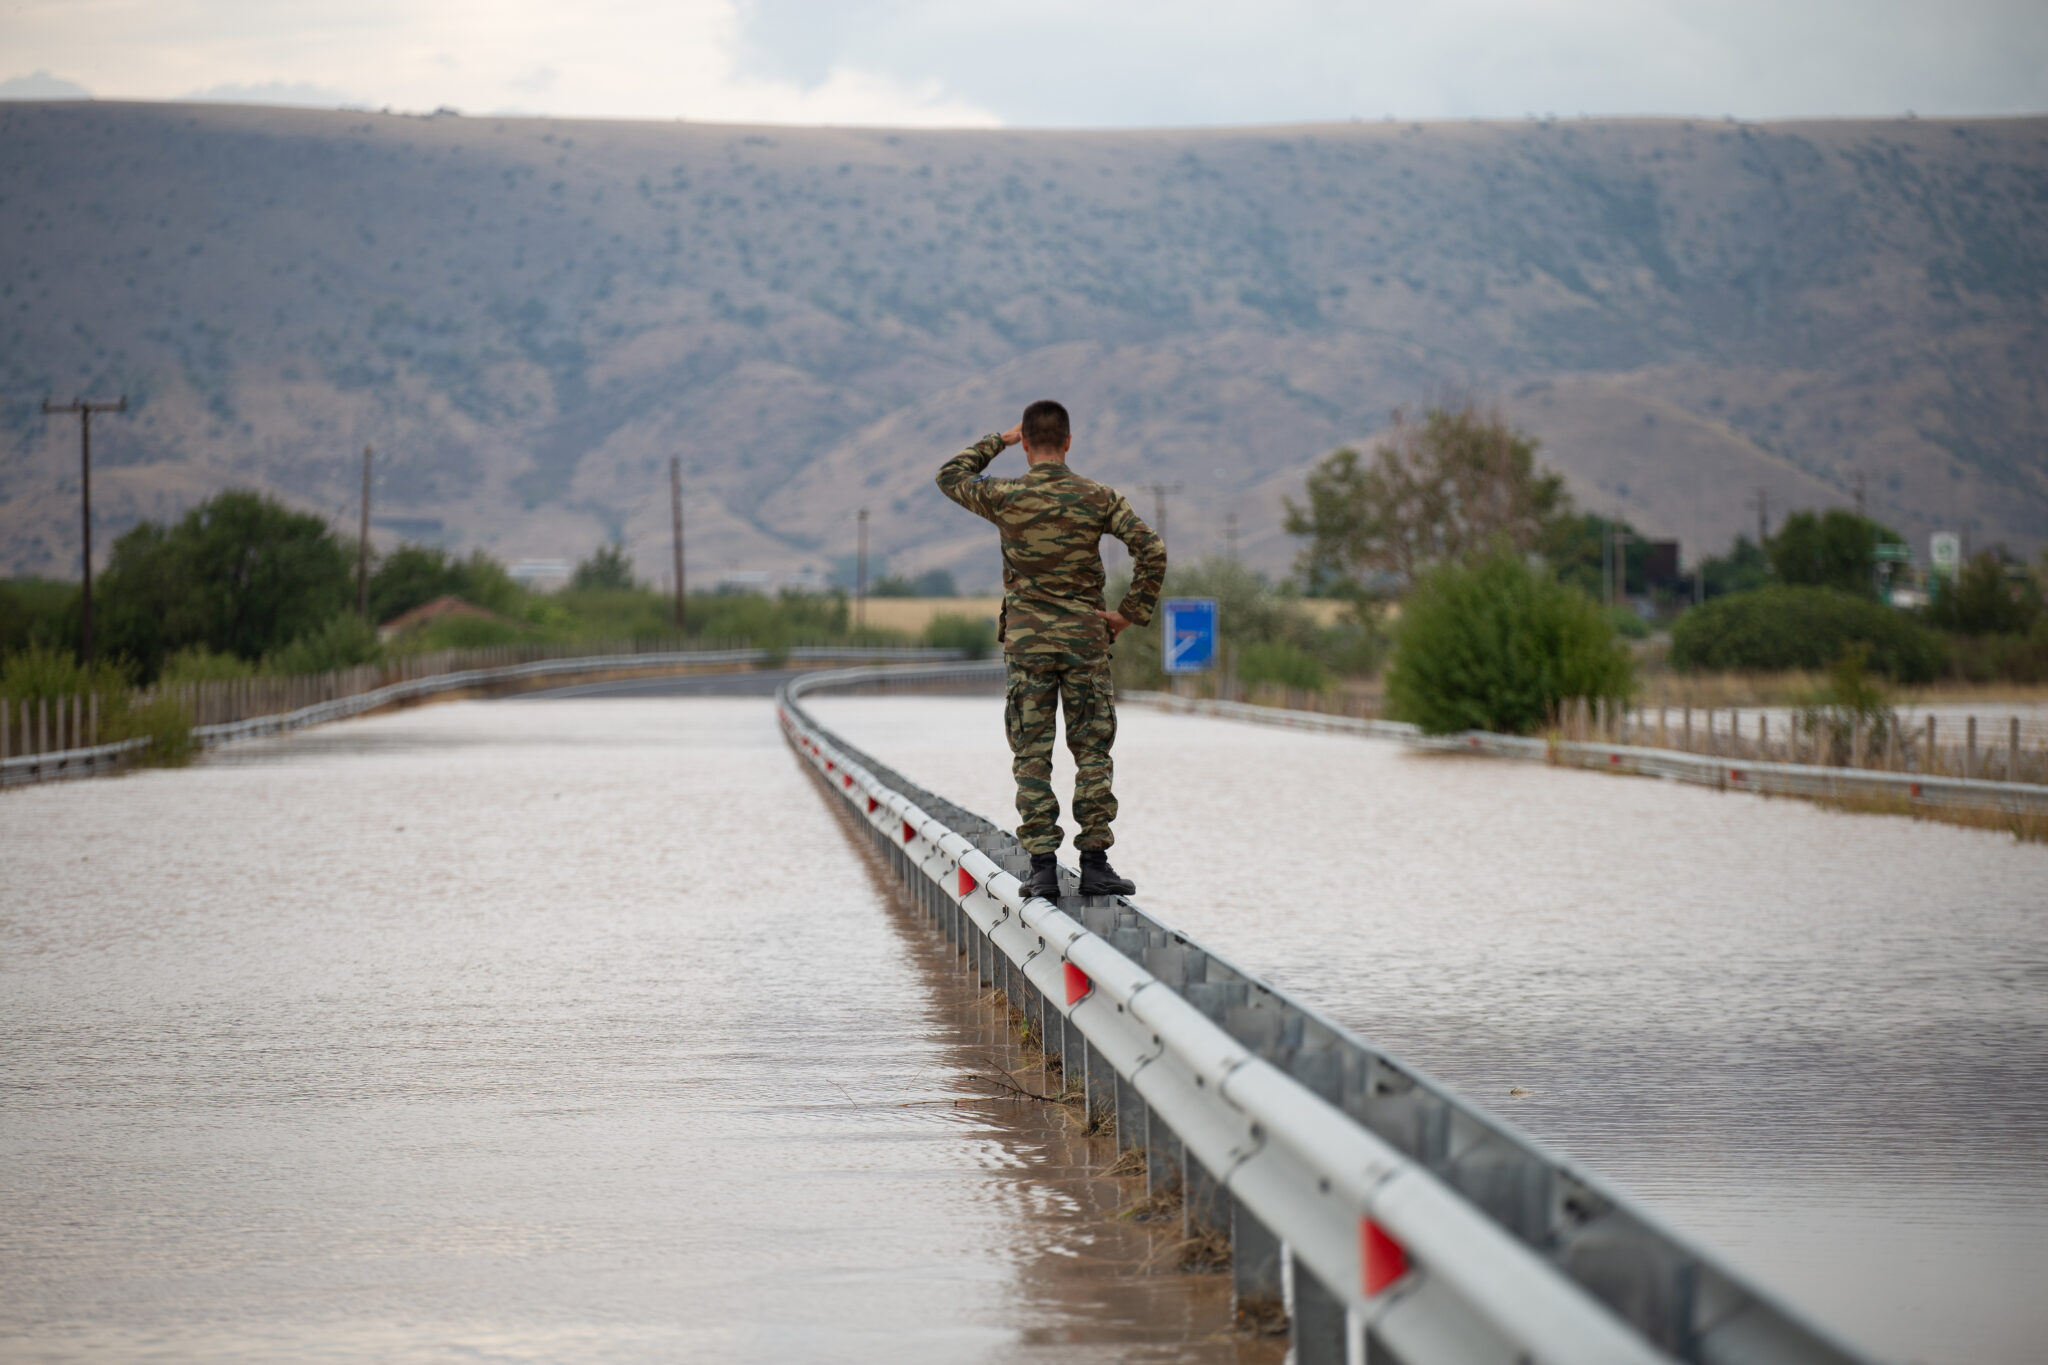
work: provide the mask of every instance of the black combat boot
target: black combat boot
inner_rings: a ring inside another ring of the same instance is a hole
[[[1080,857],[1080,871],[1079,894],[1083,896],[1127,896],[1135,893],[1136,888],[1133,882],[1118,875],[1109,863],[1105,850],[1082,850]]]
[[[1056,903],[1060,894],[1056,853],[1031,854],[1031,868],[1023,886],[1023,893],[1026,898],[1039,898]]]

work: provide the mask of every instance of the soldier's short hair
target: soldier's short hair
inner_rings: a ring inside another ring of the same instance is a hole
[[[1021,424],[1023,444],[1031,449],[1041,451],[1059,451],[1065,448],[1071,436],[1069,414],[1063,405],[1053,400],[1040,400],[1032,403],[1024,410]]]

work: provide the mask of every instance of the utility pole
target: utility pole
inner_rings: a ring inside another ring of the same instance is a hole
[[[1757,542],[1759,547],[1763,546],[1768,536],[1768,493],[1764,487],[1758,486],[1753,498],[1748,501],[1756,508],[1758,532]]]
[[[1619,529],[1618,524],[1613,530],[1614,593],[1609,605],[1619,605],[1627,598],[1626,581],[1626,562],[1625,547],[1636,539],[1632,535]]]
[[[858,510],[858,528],[856,582],[856,633],[865,632],[865,602],[867,582],[868,552],[868,510],[864,507]]]
[[[358,614],[367,622],[369,618],[368,589],[368,556],[372,483],[373,447],[365,445],[363,453],[362,494],[361,500],[358,563]]]
[[[1183,484],[1179,482],[1170,484],[1156,483],[1145,485],[1155,496],[1156,520],[1154,528],[1163,543],[1167,537],[1167,498],[1172,495],[1179,495],[1183,490]]]
[[[686,627],[686,607],[684,539],[679,457],[671,457],[671,490],[675,599],[675,624],[679,633]]]
[[[58,405],[47,399],[42,404],[43,414],[77,413],[81,422],[81,507],[83,538],[80,656],[82,662],[89,666],[93,660],[92,525],[90,497],[90,419],[94,412],[126,412],[127,402],[124,394],[116,403],[94,402],[75,398],[70,404]]]

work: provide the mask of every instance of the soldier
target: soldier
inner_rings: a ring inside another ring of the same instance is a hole
[[[1106,858],[1118,805],[1112,791],[1111,749],[1117,728],[1109,659],[1113,642],[1123,629],[1151,621],[1163,583],[1167,560],[1162,540],[1135,514],[1124,496],[1067,468],[1071,440],[1068,412],[1057,401],[1033,402],[1012,430],[985,436],[941,467],[936,484],[950,499],[997,525],[1001,535],[1005,594],[999,629],[1007,664],[1005,723],[1017,788],[1018,838],[1032,860],[1025,894],[1054,900],[1058,894],[1056,852],[1062,840],[1057,799],[1051,788],[1051,760],[1056,708],[1064,710],[1067,742],[1077,767],[1074,802],[1082,895],[1132,895],[1136,885],[1117,875]],[[1099,540],[1105,533],[1123,541],[1134,559],[1132,587],[1115,610],[1106,610]],[[1022,442],[1029,467],[1020,478],[977,478],[1006,447]]]

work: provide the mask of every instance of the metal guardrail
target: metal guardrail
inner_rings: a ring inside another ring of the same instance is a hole
[[[390,705],[442,693],[529,679],[594,672],[759,664],[782,658],[797,662],[867,659],[913,662],[959,660],[963,652],[956,649],[888,647],[869,648],[795,647],[782,654],[760,649],[624,654],[546,660],[428,675],[274,714],[193,727],[192,736],[201,747],[284,732],[359,715]],[[0,760],[0,787],[105,774],[149,746],[145,737],[84,748],[29,754]]]
[[[1474,731],[1427,737],[1413,724],[1257,706],[1236,702],[1181,698],[1168,693],[1135,692],[1124,698],[1175,712],[1201,714],[1288,728],[1332,731],[1399,740],[1415,747],[1547,762],[1625,774],[1660,777],[1723,789],[1836,800],[1902,801],[1910,804],[1997,811],[2011,814],[2048,813],[2048,786],[1857,768],[1756,761],[1626,744],[1542,739]]]
[[[1113,1123],[1120,1148],[1144,1148],[1149,1193],[1180,1192],[1186,1223],[1229,1235],[1238,1302],[1284,1301],[1298,1365],[1391,1358],[1412,1365],[1446,1362],[1847,1362],[1863,1357],[1579,1167],[1120,898],[1078,898],[1070,870],[1057,904],[1021,896],[1028,860],[1011,834],[894,773],[815,722],[800,699],[821,689],[997,680],[1000,664],[939,669],[849,670],[805,676],[781,690],[778,716],[789,740],[885,855],[893,872],[984,983],[1002,988],[1070,1082],[1082,1080],[1090,1120]]]

